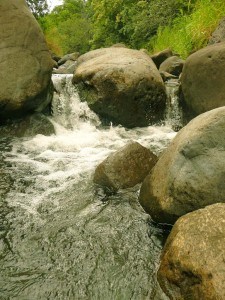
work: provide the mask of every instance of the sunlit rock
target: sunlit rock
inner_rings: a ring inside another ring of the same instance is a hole
[[[145,126],[162,120],[166,103],[165,87],[159,72],[148,54],[141,51],[118,47],[112,47],[91,51],[79,57],[77,67],[74,75],[73,82],[78,84],[82,100],[86,100],[90,108],[103,118],[114,123],[128,127]]]
[[[217,202],[225,202],[225,106],[208,112],[199,116],[194,119],[180,131],[159,159],[157,163],[149,176],[147,176],[141,188],[140,195],[140,203],[155,221],[165,223],[173,223],[181,216],[187,213]]]
[[[184,98],[184,104],[189,111],[195,116],[210,110],[218,107],[225,106],[225,86],[224,82],[225,74],[225,41],[224,43],[220,43],[209,46],[202,49],[189,56],[185,62],[181,78],[181,82],[182,90]]]
[[[186,300],[191,299],[206,299],[208,300],[225,299],[225,263],[224,259],[225,255],[225,204],[215,204],[188,214],[180,218],[174,226],[167,240],[161,259],[161,264],[158,273],[158,279],[163,290],[169,297],[169,299],[182,299]]]
[[[50,101],[50,97],[47,96],[50,83],[53,63],[45,41],[44,36],[37,22],[30,11],[24,0],[2,0],[0,4],[0,61],[1,65],[0,80],[1,84],[0,95],[0,121],[5,118],[23,115],[27,112],[34,111],[42,111]]]
[[[127,144],[127,145],[110,155],[99,165],[97,167],[94,174],[94,182],[98,184],[109,188],[115,190],[122,188],[126,188],[134,186],[138,183],[142,182],[147,175],[153,167],[157,161],[157,157],[149,150],[136,142],[131,142]]]

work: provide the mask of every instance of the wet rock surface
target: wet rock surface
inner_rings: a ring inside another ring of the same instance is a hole
[[[54,134],[55,130],[53,125],[50,121],[46,115],[40,114],[37,113],[32,115],[24,117],[23,119],[12,120],[8,120],[8,122],[1,126],[0,127],[0,138],[7,137],[25,137],[34,136],[38,134],[49,135]]]
[[[128,127],[145,126],[156,122],[162,120],[166,101],[165,87],[159,72],[149,56],[142,51],[133,50],[125,48],[112,47],[91,51],[79,57],[77,67],[74,75],[73,82],[79,85],[79,91],[82,99],[86,101],[91,109],[103,118],[105,118],[114,123]]]
[[[179,76],[182,72],[183,66],[185,61],[179,57],[177,56],[172,56],[168,58],[160,65],[159,70],[161,72],[165,72],[173,75],[179,77]]]

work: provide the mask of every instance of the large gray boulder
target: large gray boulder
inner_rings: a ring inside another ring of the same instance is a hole
[[[218,107],[225,106],[225,86],[224,82],[225,74],[225,43],[219,43],[204,48],[200,50],[189,56],[185,62],[181,78],[181,82],[182,90],[184,98],[184,103],[188,110],[190,110],[193,115],[197,115]]]
[[[213,300],[221,300],[225,299],[225,246],[225,204],[215,204],[188,214],[180,218],[174,226],[168,238],[162,254],[160,267],[158,273],[158,279],[161,286],[164,291],[169,297],[169,299],[198,300],[196,299]]]
[[[225,107],[221,107],[203,114],[194,119],[180,131],[159,159],[149,176],[147,176],[141,188],[140,195],[140,203],[155,221],[163,223],[173,223],[181,216],[187,213],[217,202],[225,202]]]
[[[110,121],[121,124],[127,127],[146,126],[162,119],[165,107],[166,101],[165,87],[159,72],[149,56],[142,51],[133,50],[121,47],[110,47],[89,52],[78,58],[78,65],[74,75],[73,82],[78,84],[81,97],[86,100],[90,108],[102,117]]]
[[[98,184],[113,190],[117,190],[121,188],[125,188],[132,187],[141,182],[142,182],[147,175],[153,167],[157,161],[157,157],[149,150],[138,143],[132,141],[126,145],[122,148],[108,156],[103,162],[98,165],[95,171],[94,176],[94,182]]]
[[[0,80],[1,84],[0,93],[0,120],[13,116],[22,115],[29,111],[40,111],[47,105],[51,98],[47,96],[50,84],[53,61],[49,52],[42,32],[37,22],[30,11],[24,0],[2,0],[0,3],[0,59],[1,65]]]

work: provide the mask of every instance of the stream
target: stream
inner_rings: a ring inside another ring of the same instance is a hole
[[[71,75],[54,75],[53,80],[56,92],[54,96],[50,121],[54,125],[55,133],[49,136],[39,134],[29,137],[5,137],[0,140],[0,169],[1,173],[0,186],[0,300],[84,300],[142,300],[146,299],[159,300],[167,300],[157,283],[156,276],[160,255],[165,239],[165,231],[151,222],[150,216],[145,213],[137,201],[140,185],[112,194],[93,184],[92,179],[95,167],[111,153],[123,146],[130,140],[135,140],[158,155],[164,150],[176,134],[171,128],[171,124],[160,126],[151,126],[144,128],[127,129],[121,126],[102,126],[100,121],[84,102],[80,102],[76,87],[71,85]]]

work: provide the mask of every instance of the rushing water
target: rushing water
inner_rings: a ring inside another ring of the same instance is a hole
[[[53,104],[53,116],[51,121],[54,125],[56,133],[50,136],[38,135],[27,138],[5,138],[1,140],[0,147],[1,158],[0,163],[1,178],[0,183],[0,299],[35,300],[77,300],[81,299],[112,300],[145,299],[162,300],[167,299],[156,282],[156,274],[164,237],[161,229],[153,226],[149,217],[139,205],[137,199],[140,186],[120,191],[115,194],[105,194],[103,190],[92,183],[92,178],[95,167],[109,154],[127,143],[131,139],[137,141],[159,155],[176,134],[167,126],[160,127],[152,126],[146,128],[126,129],[120,126],[103,127],[95,114],[89,110],[86,104],[80,102],[76,90],[71,84],[71,76],[62,75],[53,78],[56,91]]]
[[[180,130],[183,126],[183,115],[182,108],[179,102],[179,91],[180,83],[178,79],[170,79],[170,80],[166,82],[167,102],[167,106],[165,120],[166,118],[166,124],[169,125],[176,131]]]

